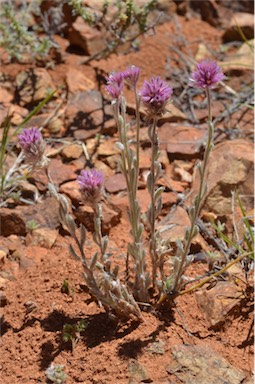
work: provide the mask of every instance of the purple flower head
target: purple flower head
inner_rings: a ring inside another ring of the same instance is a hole
[[[199,88],[213,88],[221,81],[225,78],[224,74],[222,73],[222,69],[216,64],[218,63],[209,59],[205,59],[196,64],[196,68],[192,73],[190,80],[190,85]]]
[[[118,99],[120,97],[123,87],[123,82],[120,86],[116,83],[111,83],[113,84],[108,84],[105,88],[106,90],[110,95],[113,99]]]
[[[106,90],[111,96],[113,99],[117,99],[120,97],[123,87],[123,73],[121,72],[112,72],[107,79],[107,83]]]
[[[107,84],[109,84],[116,83],[119,87],[123,82],[123,72],[112,72],[107,79]]]
[[[40,130],[34,127],[29,129],[24,129],[22,133],[18,136],[19,142],[20,145],[25,156],[27,162],[32,164],[34,165],[42,163],[43,157],[44,157],[45,143],[42,136]]]
[[[123,72],[123,77],[130,86],[134,88],[136,86],[140,73],[140,68],[133,65],[129,67]]]
[[[78,183],[84,199],[87,202],[91,204],[97,203],[100,199],[102,195],[103,189],[103,177],[102,173],[94,169],[90,170],[82,170],[80,174],[77,179]]]
[[[149,81],[145,81],[143,87],[140,92],[141,99],[149,114],[152,115],[159,115],[163,113],[168,102],[172,94],[172,89],[168,83],[163,80],[159,77],[152,77]]]

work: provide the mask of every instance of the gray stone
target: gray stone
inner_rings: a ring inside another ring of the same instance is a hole
[[[166,367],[167,372],[180,380],[180,382],[186,384],[241,384],[245,378],[244,372],[233,367],[229,362],[207,345],[194,346],[190,345],[187,346],[183,345],[179,345],[174,348],[173,354],[174,362]]]
[[[207,320],[210,326],[216,327],[222,324],[226,319],[227,314],[235,307],[237,306],[244,297],[240,288],[238,288],[238,285],[232,282],[226,281],[219,281],[213,288],[209,289],[201,289],[195,293],[196,301],[197,299],[198,304],[205,314]]]
[[[253,196],[254,192],[254,165],[253,144],[240,139],[239,140],[227,141],[216,145],[210,156],[210,157],[207,169],[207,184],[208,188],[206,197],[203,208],[208,212],[211,212],[222,215],[232,214],[232,196],[231,192],[235,189],[238,194],[248,198],[242,200],[246,207],[246,209],[253,209],[253,204],[249,196]],[[199,185],[199,177],[198,170],[195,169],[192,188],[193,193],[189,198],[189,202],[192,201],[197,193]]]
[[[129,362],[128,369],[130,377],[128,384],[132,384],[144,382],[152,382],[152,380],[151,380],[147,370],[144,366],[137,361],[136,360],[132,360]]]
[[[27,206],[18,206],[14,209],[4,208],[0,208],[0,221],[1,225],[0,230],[0,235],[4,236],[8,236],[13,234],[21,236],[25,236],[27,232],[26,223],[33,220],[41,227],[54,228],[58,227],[59,223],[58,212],[58,202],[53,198],[48,198],[42,202]]]

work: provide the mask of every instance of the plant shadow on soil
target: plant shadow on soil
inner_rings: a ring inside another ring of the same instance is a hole
[[[80,342],[83,342],[88,348],[92,348],[102,343],[112,340],[121,339],[133,331],[139,326],[140,322],[131,322],[128,324],[122,324],[120,325],[111,321],[106,313],[100,313],[89,316],[83,320],[87,321],[88,325],[86,329],[81,332]],[[65,324],[69,324],[73,325],[78,323],[81,319],[80,317],[74,318],[68,317],[62,312],[58,311],[54,311],[46,318],[40,321],[41,325],[45,331],[52,332],[56,334],[54,341],[47,341],[42,345],[41,350],[40,366],[41,370],[45,370],[50,364],[61,352],[61,351],[71,349],[71,344],[63,341],[62,338],[63,327]],[[25,323],[23,327],[28,326]],[[33,319],[34,321],[38,319]]]

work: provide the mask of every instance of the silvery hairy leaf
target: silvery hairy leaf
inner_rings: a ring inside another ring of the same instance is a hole
[[[98,258],[98,252],[95,252],[95,253],[92,258],[90,264],[90,270],[93,271],[96,265]]]
[[[139,223],[138,228],[138,238],[141,239],[144,228],[143,224],[141,223]]]
[[[69,250],[72,257],[77,260],[82,260],[80,258],[76,253],[72,245],[70,243],[69,248]]]
[[[201,179],[202,173],[202,163],[199,161],[197,164],[197,168],[199,172],[200,177]]]
[[[69,211],[69,205],[67,200],[66,197],[60,194],[58,194],[58,196],[60,203],[63,208],[64,211],[67,212]]]
[[[135,254],[134,245],[130,243],[128,243],[127,250],[128,254],[129,254],[133,257],[135,258]]]
[[[197,196],[199,195],[195,196],[194,202],[194,206],[197,208],[199,204],[200,200],[199,202],[199,196]]]
[[[189,207],[188,212],[191,222],[192,220],[193,222],[195,215],[195,208],[196,207],[193,206]]]
[[[124,145],[120,142],[116,142],[115,144],[117,148],[121,151],[124,151]]]
[[[156,202],[155,211],[155,215],[156,217],[161,213],[162,209],[162,201],[161,197],[158,197],[158,200]]]
[[[147,183],[147,188],[150,194],[154,193],[152,183],[152,178],[151,173],[149,173],[147,178],[146,185]]]
[[[74,233],[75,235],[76,226],[72,216],[69,214],[67,214],[66,217],[66,223],[69,230],[73,237]]]
[[[150,140],[152,141],[153,139],[153,130],[154,128],[152,124],[148,127],[148,135]]]
[[[138,170],[137,169],[137,160],[136,156],[133,156],[133,166],[136,172],[136,175]]]
[[[95,221],[95,232],[98,233],[100,232],[101,226],[101,220],[99,216],[99,218],[97,217]]]
[[[59,217],[61,224],[67,226],[66,219],[66,212],[64,211],[62,206],[59,206],[59,210],[58,214],[59,212]]]
[[[106,252],[106,251],[108,244],[108,236],[104,236],[102,240],[103,244],[102,251],[104,255]]]
[[[136,172],[135,168],[132,168],[130,174],[130,181],[131,187],[133,187],[134,189],[136,177]]]
[[[93,241],[94,241],[96,245],[100,246],[100,240],[98,236],[98,233],[96,232],[94,232],[92,236],[93,237]]]
[[[148,224],[150,225],[151,224],[152,214],[151,203],[146,213],[146,216],[148,220]]]
[[[86,240],[86,229],[84,225],[82,224],[81,223],[80,230],[80,243],[82,248],[84,247]]]
[[[121,129],[123,129],[124,122],[123,117],[119,115],[118,118],[118,122],[120,126]]]
[[[155,169],[156,167],[155,178],[156,180],[160,177],[162,172],[162,168],[161,163],[160,163],[156,161],[155,162]]]
[[[177,239],[176,242],[177,250],[177,254],[179,250],[181,254],[182,252],[183,254],[183,250],[184,252],[183,244],[180,239]]]
[[[197,225],[196,224],[193,228],[192,234],[192,238],[196,236],[199,232],[199,229]]]
[[[48,184],[48,189],[50,193],[50,195],[51,195],[57,199],[58,199],[58,195],[57,191],[55,187],[52,183],[51,183]]]
[[[113,270],[112,273],[112,274],[114,277],[116,279],[118,275],[119,270],[119,266],[117,265],[116,265]]]
[[[185,233],[185,240],[187,241],[188,240],[190,236],[191,230],[190,228],[186,228]]]
[[[135,157],[135,154],[132,148],[130,146],[128,149],[128,155],[131,160]],[[128,144],[129,145],[131,145],[131,141],[129,139]]]
[[[158,161],[160,154],[159,150],[156,154],[155,159],[155,161]],[[160,163],[159,162],[159,164],[160,164]]]
[[[164,190],[164,187],[162,186],[158,188],[154,193],[154,201],[158,201],[156,200],[160,197]]]

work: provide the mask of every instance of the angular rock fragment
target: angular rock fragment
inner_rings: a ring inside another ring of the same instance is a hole
[[[179,345],[174,348],[173,355],[175,361],[166,368],[167,372],[176,380],[176,376],[183,384],[234,384],[241,384],[245,378],[244,372],[235,368],[223,357],[207,345],[194,346],[190,345],[187,346],[183,345]]]
[[[201,308],[205,314],[206,319],[210,326],[215,327],[219,326],[226,321],[226,317],[231,310],[238,305],[238,304],[243,297],[242,293],[239,287],[235,284],[231,282],[226,281],[222,282],[218,282],[213,288],[209,289],[202,289],[196,292],[195,295],[198,304]]]
[[[210,156],[208,167],[208,173],[207,181],[208,189],[205,201],[203,207],[207,212],[211,212],[222,215],[231,214],[232,210],[231,192],[234,190],[243,196],[243,200],[247,209],[252,208],[253,204],[252,199],[254,191],[254,167],[253,144],[239,138],[238,140],[228,141],[216,145]],[[195,169],[192,188],[193,193],[191,197],[193,199],[198,190],[199,181],[199,177],[197,169]]]

